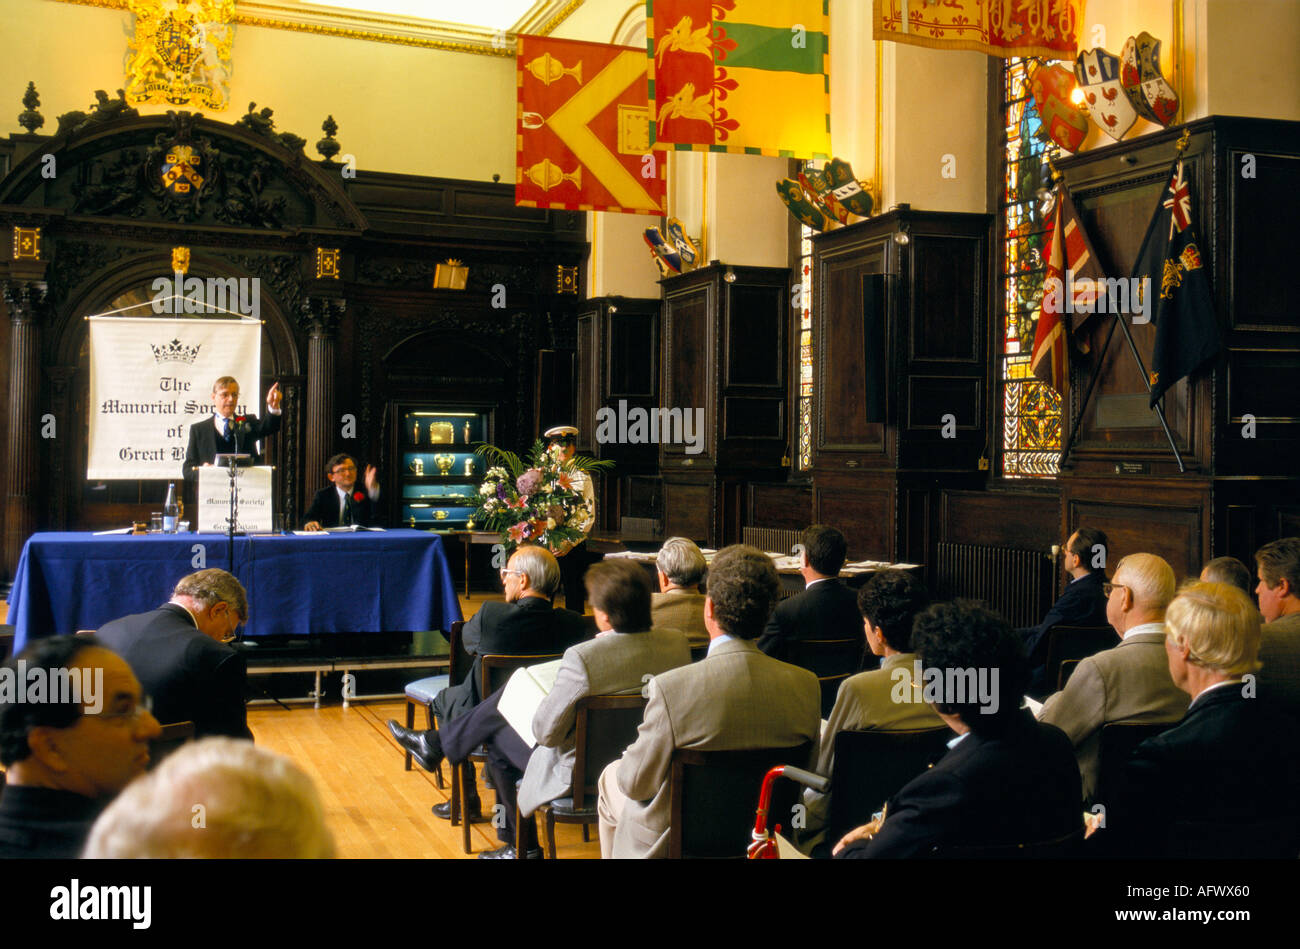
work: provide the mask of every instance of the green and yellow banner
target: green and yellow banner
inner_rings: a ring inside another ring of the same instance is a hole
[[[647,0],[649,97],[652,116],[651,141],[672,149],[759,154],[808,159],[830,157],[829,27],[828,0]]]

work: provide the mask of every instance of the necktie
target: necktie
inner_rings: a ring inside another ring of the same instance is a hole
[[[344,506],[341,521],[341,526],[351,526],[353,522],[352,502],[350,497],[345,495],[344,498]]]
[[[222,421],[223,431],[223,439],[229,440],[231,433],[231,424],[229,419],[223,417]]]

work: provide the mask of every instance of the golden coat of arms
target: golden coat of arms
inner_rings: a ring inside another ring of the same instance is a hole
[[[228,106],[233,26],[234,0],[128,0],[129,8],[135,18],[135,35],[129,42],[126,64],[127,82],[125,93],[128,104],[166,103],[180,105],[195,101],[212,110],[222,111]]]

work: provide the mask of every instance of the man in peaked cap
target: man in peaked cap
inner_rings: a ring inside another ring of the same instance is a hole
[[[559,558],[566,608],[581,614],[585,607],[585,590],[583,578],[591,558],[584,540]],[[569,462],[575,457],[579,429],[573,426],[555,426],[542,433],[551,445],[559,445],[563,450],[562,461]],[[590,531],[595,522],[595,504],[594,487],[590,478],[585,472],[573,471],[572,476],[576,490],[582,494],[588,506],[589,515],[580,525],[584,534]]]

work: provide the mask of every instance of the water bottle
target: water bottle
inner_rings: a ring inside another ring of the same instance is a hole
[[[168,533],[176,533],[179,516],[179,506],[177,500],[175,484],[169,483],[165,502],[163,508],[163,532]]]

